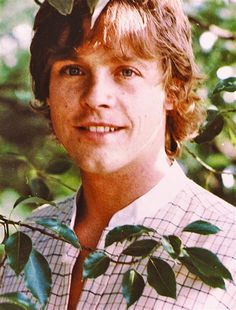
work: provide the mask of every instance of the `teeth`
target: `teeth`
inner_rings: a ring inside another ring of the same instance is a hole
[[[89,130],[91,132],[95,132],[104,133],[113,132],[117,129],[116,128],[107,126],[90,126],[85,129]]]

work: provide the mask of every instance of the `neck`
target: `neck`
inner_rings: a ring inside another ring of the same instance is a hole
[[[164,152],[164,154],[159,154],[158,157],[153,160],[137,162],[131,165],[113,173],[97,175],[81,171],[81,175],[83,187],[83,201],[85,208],[84,207],[83,217],[88,218],[94,218],[105,227],[109,222],[110,218],[118,211],[125,207],[148,191],[159,182],[166,173],[170,166],[170,162]]]

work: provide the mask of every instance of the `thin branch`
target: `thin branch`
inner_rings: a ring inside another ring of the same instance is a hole
[[[213,173],[219,175],[225,174],[229,175],[236,176],[236,173],[231,172],[226,170],[227,171],[218,170],[213,168],[206,163],[199,157],[194,153],[186,146],[185,147],[186,151],[198,161],[204,168]]]
[[[236,40],[236,33],[234,33],[226,29],[225,29],[213,24],[208,24],[199,20],[199,19],[193,16],[188,16],[190,22],[195,24],[201,28],[205,30],[206,30],[210,31],[216,35],[220,38],[226,40]]]
[[[40,6],[43,5],[41,4],[43,3],[38,0],[34,0],[35,3]]]

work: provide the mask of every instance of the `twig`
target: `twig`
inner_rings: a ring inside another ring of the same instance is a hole
[[[204,168],[213,173],[219,175],[225,174],[229,175],[236,176],[236,173],[235,173],[228,171],[224,171],[215,169],[210,166],[206,163],[199,157],[194,153],[186,146],[185,147],[186,151],[198,161]]]
[[[40,6],[43,5],[41,4],[43,3],[38,0],[34,0],[35,3]]]
[[[216,35],[220,38],[227,40],[236,40],[236,33],[234,33],[226,29],[224,29],[216,25],[212,24],[208,24],[201,21],[195,17],[193,16],[188,16],[190,22],[191,22],[195,24],[205,30],[209,30],[210,31]]]

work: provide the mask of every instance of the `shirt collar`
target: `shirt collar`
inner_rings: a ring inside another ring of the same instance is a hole
[[[115,213],[112,217],[109,223],[108,227],[113,228],[117,226],[128,224],[136,224],[143,220],[144,217],[150,217],[154,216],[158,209],[160,209],[164,206],[175,197],[184,186],[187,179],[183,171],[177,162],[178,161],[174,161],[166,174],[153,188],[143,195],[121,210]],[[73,228],[74,226],[76,215],[77,203],[81,194],[81,186],[75,197],[74,202],[71,224],[70,227]]]

